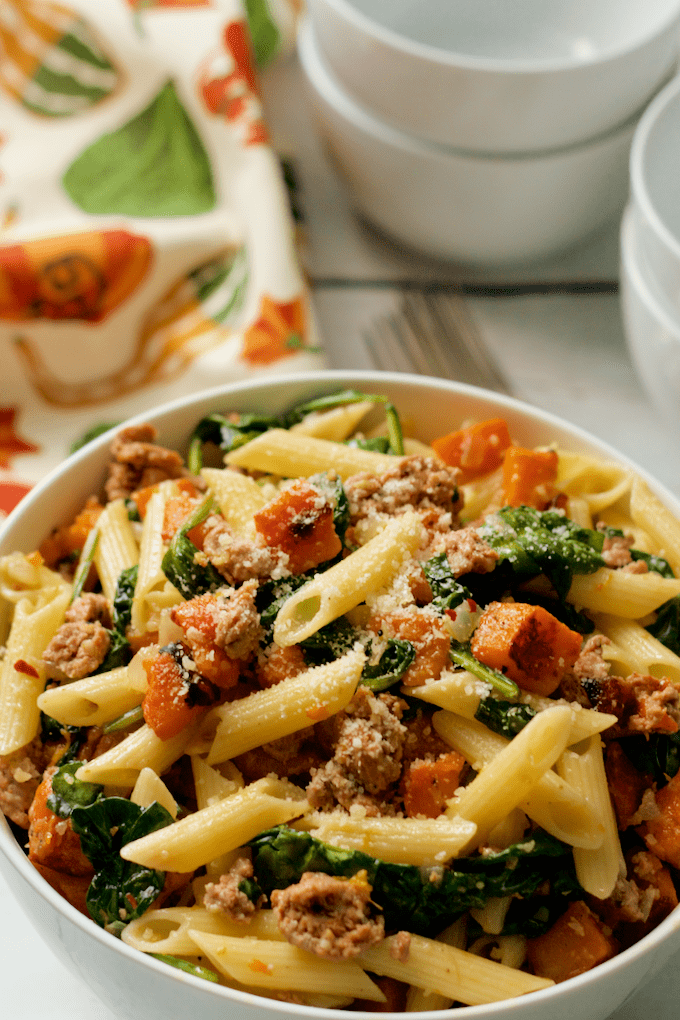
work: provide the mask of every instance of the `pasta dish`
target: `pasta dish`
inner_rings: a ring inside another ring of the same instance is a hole
[[[680,857],[680,524],[636,473],[623,465],[553,446],[531,449],[516,444],[503,418],[450,423],[430,445],[410,436],[397,408],[380,395],[345,391],[301,404],[280,417],[226,411],[199,420],[184,452],[161,447],[151,424],[112,431],[108,477],[72,520],[45,537],[38,549],[0,557],[0,805],[34,866],[47,882],[87,917],[130,946],[205,980],[301,1005],[404,1012],[489,1003],[537,991],[590,970],[639,940],[675,909]]]

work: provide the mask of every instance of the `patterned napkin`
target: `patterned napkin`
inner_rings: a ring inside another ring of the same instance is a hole
[[[112,423],[188,392],[251,376],[323,367],[308,295],[297,257],[294,226],[280,161],[271,146],[258,94],[258,73],[293,45],[299,0],[207,0],[0,0],[0,516],[9,511],[33,484],[68,453],[72,443],[96,423]]]

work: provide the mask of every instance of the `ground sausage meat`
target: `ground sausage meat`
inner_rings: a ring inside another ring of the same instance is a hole
[[[307,796],[313,806],[321,808],[332,808],[336,802],[348,809],[355,803],[361,804],[374,814],[380,810],[375,798],[386,792],[400,777],[404,742],[407,731],[401,720],[405,703],[391,694],[373,695],[364,685],[360,687],[338,722],[339,728],[333,758],[315,772],[307,790]]]
[[[468,573],[487,573],[493,570],[500,555],[484,541],[473,527],[468,526],[457,530],[436,534],[433,543],[424,557],[424,560],[445,551],[453,575],[457,578]]]
[[[48,645],[43,654],[43,662],[58,669],[70,679],[80,679],[93,673],[103,662],[110,647],[110,637],[106,628],[111,626],[110,612],[107,600],[102,596],[91,593],[87,593],[74,601],[65,614],[64,621]]]
[[[284,568],[288,557],[279,550],[270,548],[263,543],[235,536],[226,521],[218,515],[212,515],[206,520],[203,544],[203,552],[208,560],[230,585],[234,586],[250,579],[280,577],[289,572]]]
[[[447,523],[450,527],[461,505],[456,481],[458,470],[432,458],[416,455],[401,459],[396,465],[380,475],[362,472],[350,477],[345,483],[345,490],[348,498],[352,524],[363,518],[382,513],[394,515],[406,509],[435,510],[442,514],[451,515]]]
[[[380,942],[384,937],[384,922],[381,916],[371,917],[371,886],[359,875],[346,879],[317,872],[304,872],[299,883],[271,893],[271,902],[280,928],[287,940],[296,946],[326,959],[348,959],[356,956],[366,947]]]
[[[188,474],[181,457],[177,452],[155,444],[157,430],[149,423],[120,430],[112,441],[110,449],[112,457],[109,467],[109,472],[105,487],[106,496],[109,501],[119,498],[128,498],[132,492],[168,479],[184,477]]]
[[[41,780],[44,766],[44,756],[43,745],[36,739],[26,746],[0,758],[0,810],[14,823],[22,828],[27,829],[29,825],[28,811]]]
[[[260,903],[255,904],[239,887],[243,880],[252,878],[253,874],[252,862],[247,857],[240,857],[234,863],[228,873],[223,874],[217,883],[206,883],[203,902],[205,907],[214,912],[222,912],[232,921],[248,924]]]

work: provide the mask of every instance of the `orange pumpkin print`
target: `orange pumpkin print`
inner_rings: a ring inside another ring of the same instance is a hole
[[[244,340],[242,358],[252,366],[267,365],[293,354],[303,347],[306,334],[306,319],[302,298],[298,297],[289,302],[276,302],[266,294],[262,298],[259,318],[244,332]]]
[[[0,319],[15,321],[43,319],[100,322],[125,301],[147,275],[152,259],[152,246],[147,238],[120,229],[43,238],[0,247]]]

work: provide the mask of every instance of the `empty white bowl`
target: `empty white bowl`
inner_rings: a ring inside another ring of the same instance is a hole
[[[87,983],[119,1020],[168,1020],[186,1017],[196,1020],[339,1020],[341,1012],[268,999],[223,987],[182,972],[129,947],[97,925],[60,897],[31,865],[4,818],[0,817],[0,865],[12,890],[33,924],[61,960]],[[184,450],[197,420],[212,412],[234,410],[276,414],[312,397],[348,389],[384,393],[416,427],[424,442],[466,420],[504,416],[516,441],[528,447],[556,442],[561,447],[631,464],[608,445],[545,412],[500,395],[453,382],[395,373],[329,371],[234,384],[186,397],[138,416],[133,422],[150,421],[159,429],[159,442]],[[646,978],[680,948],[680,911],[679,907],[642,941],[585,974],[538,992],[493,1004],[411,1014],[417,1020],[563,1020],[579,1016],[603,1020]],[[33,550],[51,529],[68,521],[105,478],[110,438],[104,435],[61,464],[25,498],[0,529],[0,554]],[[680,517],[680,502],[641,470],[656,494]],[[375,1020],[376,1014],[353,1010],[355,1020]],[[385,1013],[386,1020],[405,1020],[404,1013]]]
[[[642,243],[641,221],[637,208],[631,202],[622,219],[620,241],[620,296],[624,330],[630,354],[641,381],[651,400],[669,425],[680,435],[680,315],[676,314],[657,283]]]
[[[627,120],[651,96],[677,57],[679,0],[589,0],[579,3],[570,0],[417,0],[307,0],[325,57],[345,89],[384,121],[422,138],[469,150],[499,153],[561,147],[591,138]]]
[[[309,94],[326,148],[355,208],[372,223],[401,244],[427,255],[463,263],[503,265],[531,262],[573,246],[622,212],[628,192],[628,157],[637,116],[618,129],[582,146],[502,157],[465,153],[417,139],[382,122],[346,94],[325,62],[310,20],[301,26],[298,41],[300,61],[310,87]]]
[[[630,169],[632,202],[637,209],[636,230],[638,242],[645,255],[650,273],[658,287],[673,305],[676,314],[680,317],[680,78],[675,76],[660,92],[646,110],[636,130],[631,150]]]

